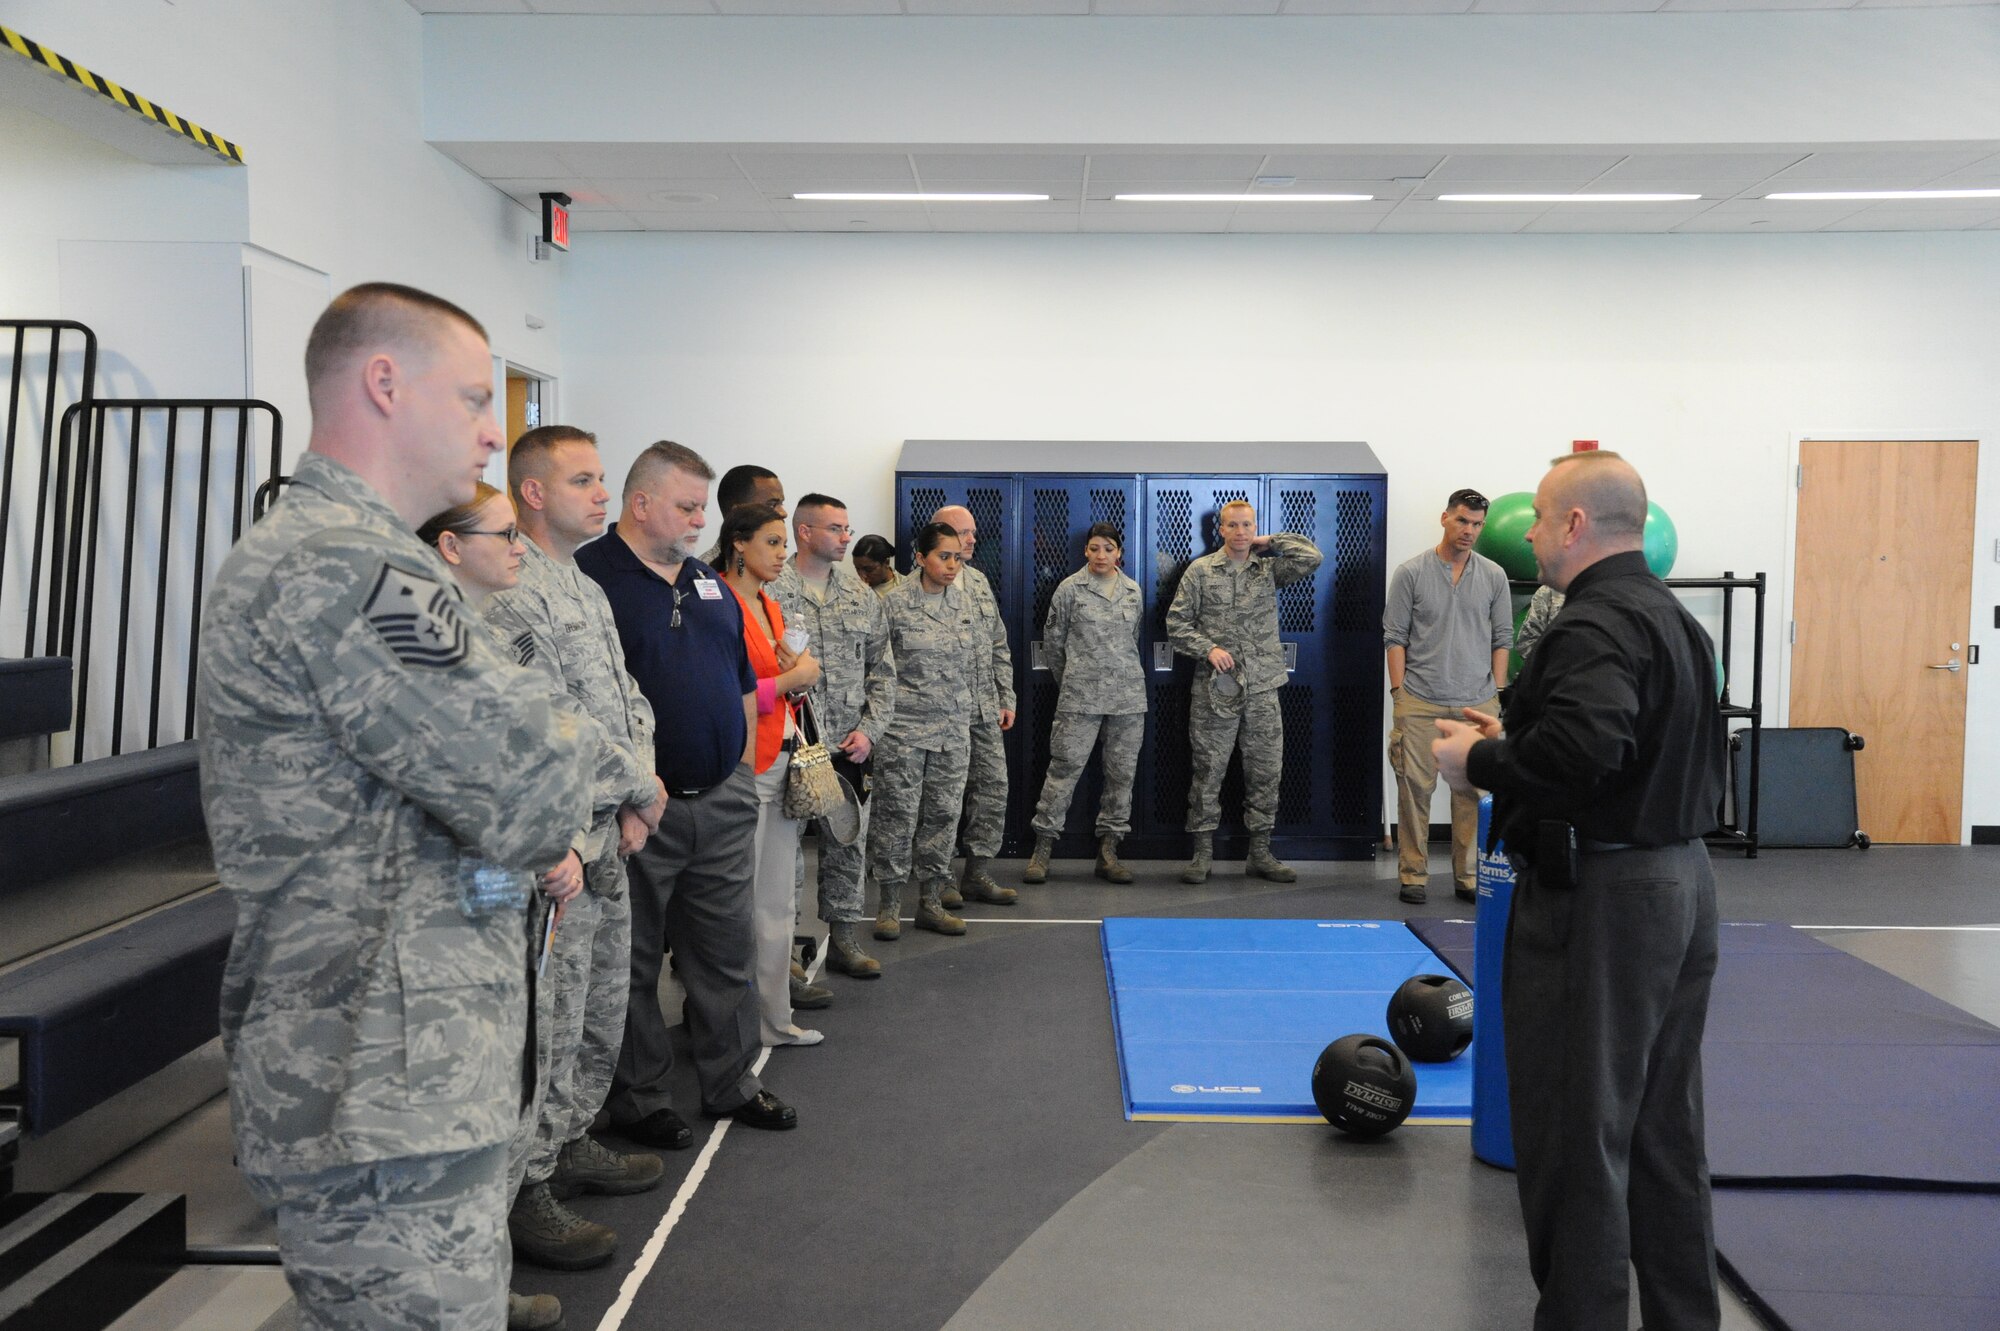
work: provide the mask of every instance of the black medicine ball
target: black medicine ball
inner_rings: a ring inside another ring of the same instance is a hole
[[[1439,975],[1418,975],[1404,982],[1394,993],[1387,1008],[1387,1024],[1394,1042],[1414,1060],[1426,1062],[1448,1062],[1464,1052],[1473,1038],[1473,994],[1457,979]]]
[[[1340,1038],[1326,1047],[1314,1065],[1311,1082],[1314,1101],[1325,1119],[1344,1132],[1357,1137],[1374,1137],[1390,1132],[1404,1122],[1413,1107],[1417,1086],[1415,1070],[1407,1057],[1392,1042],[1373,1035],[1355,1034]]]

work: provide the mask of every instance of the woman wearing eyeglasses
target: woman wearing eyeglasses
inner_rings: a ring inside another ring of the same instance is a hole
[[[417,536],[436,551],[450,569],[469,606],[481,613],[493,594],[515,587],[525,549],[508,496],[481,481],[471,502],[435,515],[418,529]],[[535,1079],[531,1098],[510,1145],[508,1198],[518,1197],[547,1091],[552,1059],[546,1036],[555,1022],[551,987],[541,983],[538,964],[552,911],[559,928],[562,907],[583,889],[588,829],[579,829],[571,851],[559,865],[537,877],[538,892],[527,913],[524,961],[536,1020]],[[617,1244],[614,1231],[570,1215],[574,1230],[565,1236],[566,1244],[581,1252],[601,1248],[606,1259]],[[528,665],[538,654],[527,633],[512,639],[478,613],[477,621],[509,658]],[[539,1324],[533,1317],[547,1315],[541,1305],[555,1302],[551,1295],[523,1296],[509,1291],[510,1323]],[[562,707],[582,716],[560,683],[551,681],[551,691]]]
[[[803,642],[789,641],[781,609],[765,588],[785,569],[786,525],[782,511],[773,503],[739,505],[727,513],[718,539],[722,578],[741,603],[747,653],[758,681],[754,764],[758,795],[753,902],[756,938],[756,978],[764,1046],[820,1044],[823,1033],[793,1023],[791,983],[791,947],[797,913],[795,866],[801,828],[798,821],[784,815],[782,803],[797,731],[789,695],[812,687],[820,677],[820,665]]]
[[[1087,531],[1084,567],[1061,582],[1052,594],[1042,633],[1042,660],[1056,680],[1059,692],[1049,742],[1049,766],[1031,824],[1037,841],[1022,879],[1031,884],[1046,882],[1052,849],[1066,822],[1077,782],[1102,734],[1104,782],[1095,827],[1099,842],[1095,876],[1114,883],[1132,883],[1134,875],[1117,857],[1118,842],[1130,831],[1131,797],[1147,707],[1145,676],[1138,645],[1143,612],[1140,586],[1121,570],[1122,532],[1110,523],[1097,523]]]
[[[882,598],[896,670],[895,712],[889,730],[875,750],[876,768],[871,796],[870,869],[879,886],[880,897],[874,937],[885,941],[899,938],[902,891],[914,875],[920,892],[915,925],[941,934],[963,935],[964,921],[947,913],[939,897],[947,885],[970,762],[971,737],[970,674],[976,639],[974,606],[956,582],[964,556],[956,529],[934,522],[917,532],[914,571]]]

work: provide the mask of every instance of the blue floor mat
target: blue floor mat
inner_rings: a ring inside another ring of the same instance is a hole
[[[1144,1119],[1250,1119],[1323,1122],[1311,1098],[1310,1075],[1314,1061],[1328,1042],[1359,1031],[1387,1036],[1386,1007],[1393,990],[1412,975],[1446,971],[1436,955],[1397,921],[1110,918],[1101,929],[1128,1118]],[[1472,1101],[1470,1050],[1448,1064],[1417,1064],[1418,1098],[1410,1122],[1466,1122]]]

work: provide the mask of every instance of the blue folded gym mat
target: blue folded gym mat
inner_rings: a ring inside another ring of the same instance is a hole
[[[1386,1009],[1391,994],[1409,977],[1443,970],[1436,955],[1397,921],[1110,918],[1101,928],[1127,1116],[1137,1119],[1236,1119],[1322,1122],[1309,1089],[1312,1066],[1326,1044],[1356,1032],[1387,1036]],[[1418,1097],[1409,1122],[1467,1122],[1471,1103],[1470,1050],[1448,1064],[1417,1064]]]

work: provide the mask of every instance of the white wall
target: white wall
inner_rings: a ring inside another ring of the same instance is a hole
[[[1632,456],[1681,532],[1679,575],[1767,571],[1778,581],[1769,639],[1776,722],[1782,724],[1790,458],[1800,434],[1979,438],[1983,445],[1971,641],[2000,648],[1991,617],[2000,597],[2000,402],[1991,367],[2000,363],[2000,234],[1931,233],[1777,237],[1249,237],[588,235],[569,257],[563,293],[567,420],[598,432],[614,476],[653,438],[676,437],[722,467],[750,460],[778,470],[793,494],[816,488],[848,499],[858,530],[893,531],[891,482],[902,439],[1368,440],[1390,468],[1392,560],[1433,543],[1442,496],[1463,483],[1494,493],[1532,488],[1548,458],[1584,437]],[[2000,657],[1972,670],[1965,823],[2000,824],[2000,775],[1988,760],[2000,723]]]
[[[485,323],[500,356],[556,373],[562,368],[555,319],[556,265],[529,263],[525,244],[540,220],[423,142],[422,18],[402,0],[349,0],[301,5],[222,0],[135,4],[106,0],[8,0],[6,22],[11,27],[244,147],[246,166],[170,167],[144,164],[30,112],[0,105],[0,171],[9,199],[33,203],[9,209],[8,243],[0,249],[0,309],[33,317],[70,316],[57,253],[62,241],[249,243],[243,266],[323,278],[332,291],[377,278],[410,283],[457,301]],[[216,379],[232,356],[235,381],[296,386],[281,367],[254,364],[256,355],[301,357],[303,349],[253,335],[246,349],[158,344],[108,346],[159,393],[193,391],[179,381],[188,359],[209,356],[198,377]],[[304,446],[308,426],[301,403],[287,405],[288,454]],[[128,302],[136,309],[172,293],[132,288]],[[530,312],[548,320],[544,331],[526,327]],[[229,283],[239,302],[245,282],[238,274]]]

